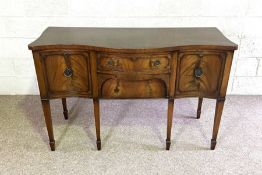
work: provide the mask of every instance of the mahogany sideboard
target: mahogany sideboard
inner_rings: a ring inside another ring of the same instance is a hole
[[[203,98],[210,98],[216,100],[216,105],[211,143],[211,150],[215,149],[217,136],[224,104],[230,71],[234,52],[238,46],[229,40],[216,28],[89,28],[67,27],[48,27],[39,38],[28,46],[30,50],[32,50],[44,115],[50,143],[51,150],[55,151],[55,142],[49,101],[52,99],[61,98],[64,112],[64,118],[68,120],[68,113],[66,102],[66,97],[80,97],[93,99],[97,141],[97,149],[101,150],[100,127],[99,99],[128,99],[151,98],[163,98],[168,99],[166,149],[169,150],[171,142],[171,132],[174,104],[174,100],[178,98],[193,97],[198,97],[199,99],[196,118],[200,118],[201,109]]]

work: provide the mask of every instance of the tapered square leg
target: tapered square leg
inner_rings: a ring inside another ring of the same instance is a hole
[[[225,98],[224,97],[222,98],[218,98],[216,102],[216,108],[214,121],[213,132],[211,142],[211,150],[214,150],[216,146],[216,141],[219,128],[222,114],[223,109],[224,105]]]
[[[170,149],[171,141],[171,135],[172,123],[173,113],[174,103],[174,99],[169,99],[168,102],[168,106],[167,121],[167,133],[166,146],[166,150],[169,150]]]
[[[101,146],[100,131],[100,114],[99,103],[99,99],[93,99],[94,109],[95,123],[96,129],[96,133],[97,140],[96,142],[98,151],[99,150],[101,150]]]
[[[197,119],[199,119],[201,114],[201,110],[202,106],[203,98],[199,98],[198,102],[197,115]]]
[[[68,112],[67,107],[66,98],[62,98],[63,112],[65,120],[68,120]]]
[[[52,120],[51,117],[50,104],[49,100],[42,100],[42,106],[44,114],[46,126],[47,128],[49,138],[49,142],[51,150],[54,151],[55,151],[55,142],[53,132]]]

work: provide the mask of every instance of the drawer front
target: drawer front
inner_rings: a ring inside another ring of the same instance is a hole
[[[91,86],[90,80],[89,65],[89,57],[88,53],[83,52],[71,51],[66,52],[44,52],[40,53],[42,61],[42,65],[44,70],[46,84],[47,84],[49,95],[51,97],[55,97],[61,95],[72,95],[76,94],[80,95],[86,95],[90,94]]]
[[[157,79],[143,80],[134,80],[114,79],[109,79],[104,82],[102,87],[101,90],[101,96],[104,98],[162,98],[166,97],[166,90],[165,83],[162,81]]]
[[[177,86],[176,91],[176,96],[191,96],[212,97],[216,97],[218,94],[222,79],[225,61],[226,55],[225,53],[217,52],[184,52],[179,54],[178,63],[177,81],[176,86]]]
[[[160,73],[169,72],[170,70],[170,62],[171,56],[168,54],[149,54],[145,55],[141,54],[112,54],[100,53],[98,56],[98,71],[101,72],[115,71],[120,72],[143,72],[156,73]]]
[[[102,98],[114,98],[118,99],[137,98],[166,98],[168,94],[167,94],[169,86],[169,75],[165,74],[157,75],[152,75],[130,74],[112,74],[114,75],[107,74],[103,74],[99,73],[98,76],[99,96]]]

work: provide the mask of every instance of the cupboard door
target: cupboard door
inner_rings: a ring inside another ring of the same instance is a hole
[[[41,53],[42,65],[45,71],[45,78],[46,82],[49,92],[49,97],[56,97],[60,95],[65,95],[71,96],[69,95],[79,94],[79,96],[85,96],[91,94],[91,88],[89,62],[89,57],[88,53],[83,52],[71,51],[66,52],[45,52]]]
[[[179,54],[178,63],[177,85],[176,96],[191,96],[212,97],[216,97],[218,94],[223,74],[224,65],[225,61],[226,55],[225,53],[217,52],[183,52]]]

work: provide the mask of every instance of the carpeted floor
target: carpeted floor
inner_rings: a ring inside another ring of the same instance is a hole
[[[172,142],[170,151],[165,151],[167,100],[101,100],[101,128],[102,150],[97,152],[95,142],[95,131],[92,100],[88,99],[72,98],[68,100],[69,120],[64,120],[62,112],[62,105],[60,100],[51,101],[56,148],[55,152],[49,151],[48,139],[39,96],[0,96],[0,174],[110,174],[169,174],[245,174],[262,174],[262,96],[228,96],[225,105],[216,147],[214,151],[209,150],[212,131],[215,101],[204,98],[202,114],[200,120],[195,119],[197,104],[197,99],[184,99],[176,100],[172,134]]]

